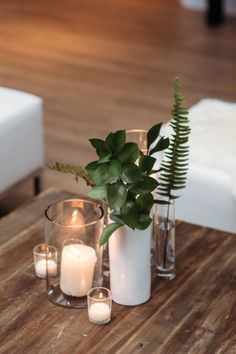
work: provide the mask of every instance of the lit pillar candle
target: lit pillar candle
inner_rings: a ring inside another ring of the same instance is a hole
[[[80,244],[70,244],[65,246],[62,251],[61,268],[60,287],[63,293],[67,295],[79,297],[86,296],[88,291],[92,288],[93,284],[93,277],[95,265],[97,259],[95,251],[92,247]]]

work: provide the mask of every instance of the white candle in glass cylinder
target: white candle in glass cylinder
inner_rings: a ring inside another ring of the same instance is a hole
[[[37,276],[41,278],[45,278],[46,276],[46,259],[40,259],[40,260],[36,262],[35,267],[35,271]],[[56,275],[57,273],[57,263],[53,260],[48,260],[47,262],[48,274],[52,276]]]
[[[63,293],[67,295],[79,297],[85,296],[92,287],[93,283],[93,277],[95,265],[97,259],[95,251],[92,247],[80,244],[71,244],[64,246],[62,251],[61,268],[60,287]]]
[[[93,322],[94,323],[104,323],[109,321],[110,319],[111,313],[111,309],[108,304],[107,304],[103,302],[97,302],[92,304],[91,304],[88,310],[89,316],[89,320]]]

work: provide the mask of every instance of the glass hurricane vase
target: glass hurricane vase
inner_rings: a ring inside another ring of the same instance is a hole
[[[45,212],[45,241],[48,248],[55,247],[58,252],[58,270],[57,274],[52,276],[48,267],[48,261],[47,266],[46,277],[48,298],[54,303],[66,307],[71,307],[76,308],[85,307],[87,302],[87,294],[90,289],[96,286],[101,286],[103,282],[102,269],[102,247],[99,247],[99,241],[104,225],[104,214],[103,209],[97,202],[84,199],[71,199],[55,203],[49,206]]]

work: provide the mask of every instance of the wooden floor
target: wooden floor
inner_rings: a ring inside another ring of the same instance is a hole
[[[0,0],[0,85],[27,91],[43,97],[44,103],[45,144],[46,162],[58,161],[85,164],[93,158],[93,152],[87,141],[91,137],[103,137],[108,131],[125,128],[146,128],[158,121],[168,120],[172,99],[172,87],[174,78],[177,74],[181,79],[186,102],[190,106],[205,97],[213,97],[236,102],[236,18],[227,18],[223,26],[217,29],[207,28],[203,13],[194,12],[181,8],[177,0],[51,0],[44,1],[31,0]],[[87,192],[83,183],[78,185],[69,177],[63,176],[46,169],[44,175],[44,188],[53,184],[81,193]],[[31,196],[29,181],[20,186],[0,202],[0,208],[7,211]]]

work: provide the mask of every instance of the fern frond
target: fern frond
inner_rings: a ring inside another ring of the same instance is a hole
[[[57,162],[56,163],[52,165],[48,165],[49,168],[56,171],[66,173],[74,174],[77,182],[79,177],[80,177],[85,180],[86,184],[89,186],[94,186],[94,183],[90,176],[87,174],[83,167],[79,166],[80,165],[65,164]]]
[[[169,204],[170,200],[178,198],[178,196],[173,194],[173,191],[184,188],[186,184],[188,162],[189,148],[186,144],[188,142],[190,131],[188,115],[188,110],[183,105],[183,99],[180,93],[179,81],[176,77],[174,89],[174,101],[172,111],[172,118],[170,122],[170,126],[172,129],[169,146],[165,152],[163,160],[161,164],[161,170],[157,192],[160,196],[161,195]]]

